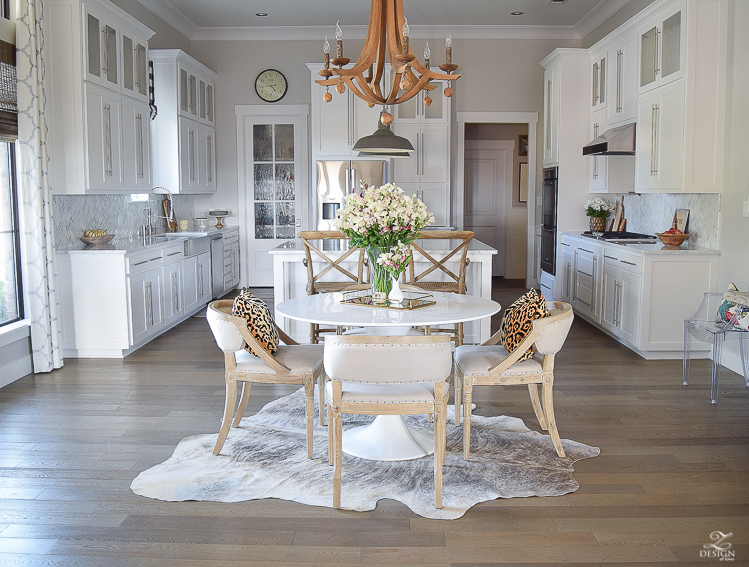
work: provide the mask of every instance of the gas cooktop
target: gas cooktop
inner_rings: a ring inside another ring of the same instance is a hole
[[[635,243],[657,243],[657,236],[623,231],[605,231],[601,232],[585,231],[582,236],[610,242]]]

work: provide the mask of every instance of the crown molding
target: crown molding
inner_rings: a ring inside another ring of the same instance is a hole
[[[631,0],[601,0],[598,4],[579,21],[574,26],[582,38],[586,37],[590,33],[596,29],[599,25],[603,24],[606,20],[629,2]]]
[[[166,0],[138,0],[139,3],[155,14],[186,37],[191,40],[199,27]]]
[[[583,38],[575,26],[528,26],[490,25],[468,26],[424,26],[410,25],[410,35],[412,39],[430,39],[444,36],[449,32],[453,39],[487,40],[502,39],[526,39],[579,40]],[[194,41],[239,41],[244,40],[267,41],[292,40],[320,40],[327,35],[332,36],[331,26],[253,26],[249,27],[198,27],[190,39]],[[346,37],[353,39],[365,39],[368,26],[360,25],[358,26],[346,26]],[[138,0],[158,2],[161,0]]]

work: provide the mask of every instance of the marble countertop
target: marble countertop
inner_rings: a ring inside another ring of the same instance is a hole
[[[222,233],[227,233],[238,230],[238,226],[226,226],[220,230],[214,228],[203,232],[171,233],[160,233],[148,239],[138,238],[131,240],[124,238],[115,238],[110,243],[102,245],[86,245],[82,241],[72,246],[56,248],[56,252],[72,254],[79,253],[87,253],[130,254],[152,249],[156,249],[166,247],[190,238],[194,238]]]
[[[578,233],[565,232],[562,234],[587,242],[593,242],[597,244],[608,246],[617,246],[633,252],[645,254],[663,254],[678,255],[682,254],[691,255],[720,255],[721,251],[716,249],[704,248],[691,245],[687,242],[679,246],[665,246],[657,239],[653,244],[647,243],[632,243],[610,242],[588,238]]]
[[[432,251],[436,253],[442,250],[446,252],[452,250],[459,245],[460,240],[454,239],[443,240],[417,240],[416,243],[425,250]],[[286,242],[270,250],[270,254],[291,254],[304,252],[304,246],[300,240],[294,239]],[[469,243],[468,248],[469,254],[473,255],[480,254],[496,254],[497,250],[486,244],[473,238]],[[348,248],[348,241],[344,239],[342,240],[325,240],[322,252],[345,252]]]

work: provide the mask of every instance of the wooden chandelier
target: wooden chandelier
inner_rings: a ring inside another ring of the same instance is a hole
[[[326,87],[335,86],[338,93],[344,93],[346,86],[357,96],[367,102],[370,107],[376,104],[394,105],[407,101],[423,90],[433,90],[436,86],[429,84],[430,79],[448,81],[445,96],[451,96],[453,92],[449,82],[462,76],[452,73],[459,67],[451,62],[451,38],[447,37],[446,63],[438,66],[445,74],[430,71],[427,56],[424,66],[416,59],[410,47],[403,10],[402,0],[372,0],[367,34],[363,50],[352,68],[343,69],[351,60],[343,56],[341,33],[337,31],[337,57],[330,59],[328,52],[329,48],[326,39],[325,68],[317,72],[324,78],[315,82]],[[384,72],[386,52],[393,70],[393,79],[388,94],[383,94],[381,86]],[[328,103],[332,97],[327,90],[323,98]],[[431,99],[425,96],[424,103],[429,106]],[[398,96],[400,90],[404,91],[402,95]]]

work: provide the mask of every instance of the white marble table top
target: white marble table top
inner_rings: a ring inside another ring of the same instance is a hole
[[[436,326],[476,320],[488,317],[500,311],[501,307],[499,303],[476,296],[437,292],[430,292],[437,304],[412,310],[398,310],[341,303],[344,294],[338,292],[292,298],[276,305],[276,309],[282,316],[305,322],[339,326],[374,327],[389,327]]]

